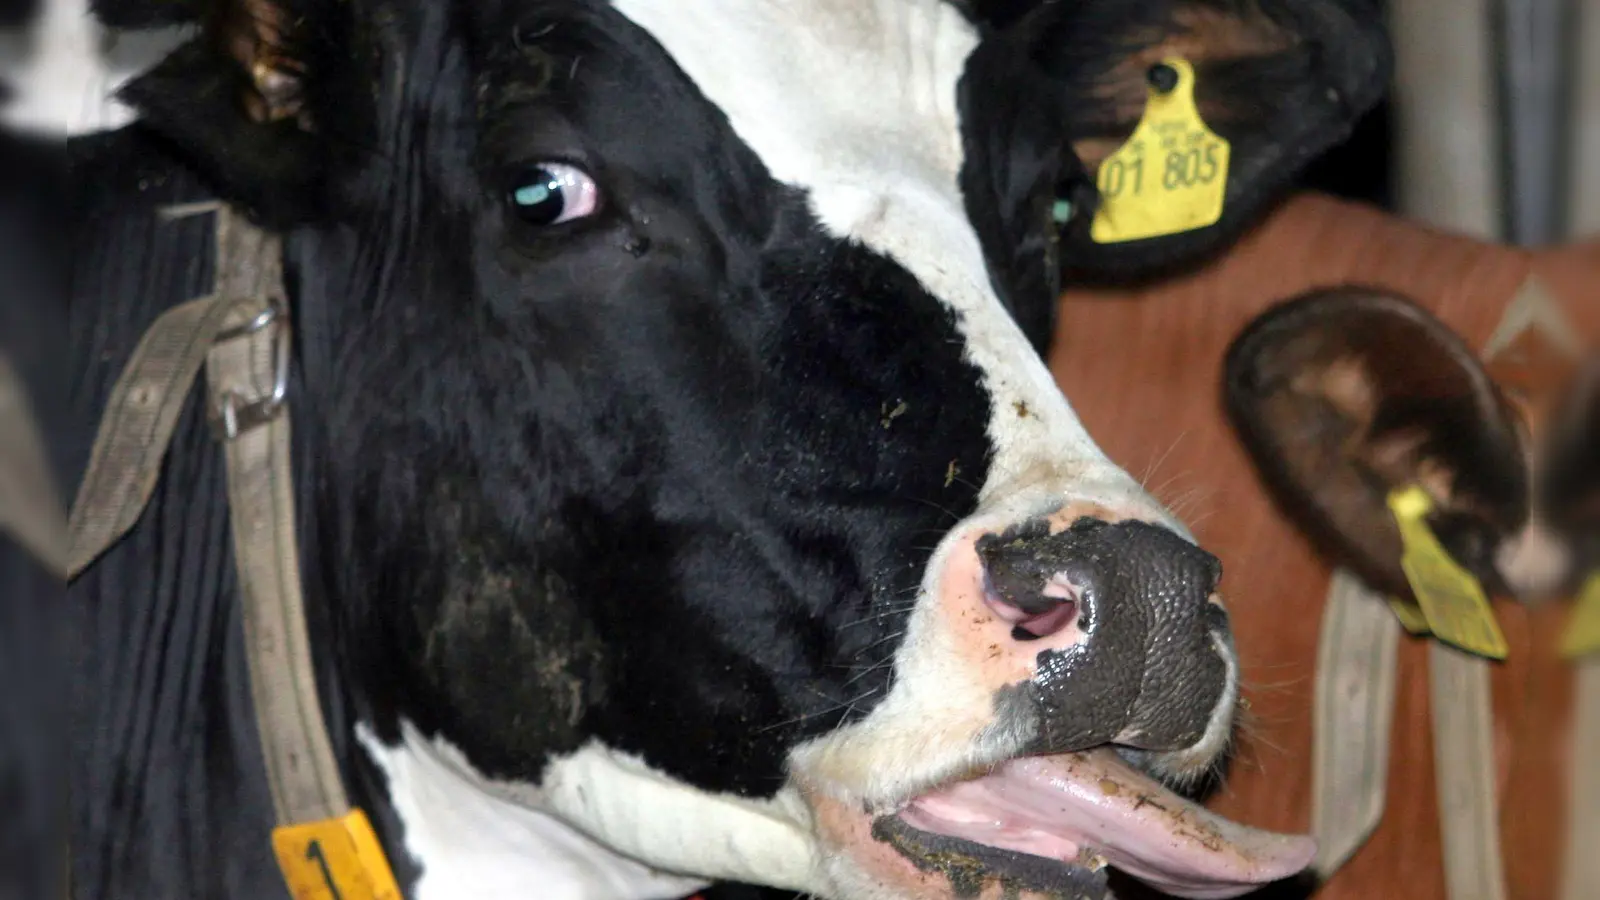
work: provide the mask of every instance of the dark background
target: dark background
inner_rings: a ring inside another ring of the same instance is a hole
[[[1371,203],[1392,209],[1390,103],[1385,99],[1360,121],[1350,138],[1343,144],[1333,148],[1307,169],[1300,181],[1302,188],[1324,191],[1352,199]]]

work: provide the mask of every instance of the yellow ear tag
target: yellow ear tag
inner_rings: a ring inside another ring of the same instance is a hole
[[[1561,650],[1564,657],[1575,659],[1600,652],[1600,572],[1588,578],[1580,594],[1564,634]]]
[[[1229,168],[1230,142],[1210,130],[1201,118],[1194,99],[1195,73],[1188,60],[1172,57],[1160,64],[1176,74],[1176,84],[1159,83],[1160,67],[1154,68],[1143,117],[1126,143],[1102,162],[1096,177],[1101,200],[1089,233],[1096,243],[1118,243],[1183,232],[1209,226],[1221,218]]]
[[[1403,544],[1402,567],[1416,596],[1429,628],[1439,639],[1469,652],[1499,660],[1506,658],[1508,646],[1495,618],[1487,597],[1477,580],[1450,557],[1423,520],[1433,503],[1422,487],[1412,486],[1390,492],[1388,503],[1400,529]]]
[[[403,900],[385,855],[367,818],[361,810],[355,809],[343,817],[275,828],[271,836],[275,853],[293,900]]]
[[[1403,628],[1410,634],[1414,636],[1423,636],[1431,634],[1431,630],[1424,614],[1418,604],[1390,595],[1388,602]]]

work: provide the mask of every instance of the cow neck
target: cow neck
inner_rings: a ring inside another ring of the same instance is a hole
[[[72,508],[61,553],[40,554],[72,580],[136,524],[153,493],[180,414],[202,368],[206,374],[206,407],[214,434],[224,450],[229,514],[246,641],[250,687],[276,823],[273,842],[286,878],[297,894],[297,876],[323,845],[344,844],[369,879],[394,882],[365,815],[351,807],[320,704],[307,630],[297,541],[287,393],[290,335],[280,239],[254,226],[242,215],[222,203],[199,203],[161,210],[166,219],[209,213],[215,218],[216,270],[214,292],[165,311],[144,334],[113,389],[98,428],[87,469]]]

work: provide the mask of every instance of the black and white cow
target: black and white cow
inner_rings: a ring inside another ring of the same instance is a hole
[[[163,206],[221,196],[281,232],[297,342],[291,386],[305,590],[334,748],[411,898],[668,898],[720,881],[839,898],[1106,896],[1106,864],[1184,897],[1229,897],[1302,868],[1310,842],[1222,822],[1168,790],[1211,772],[1230,742],[1238,672],[1213,556],[1087,436],[1036,352],[1052,330],[1060,267],[1128,270],[1186,260],[1237,232],[1312,155],[1340,138],[1385,86],[1389,56],[1373,11],[1361,0],[1084,0],[995,4],[921,0],[215,0],[102,3],[115,27],[202,21],[204,31],[126,89],[139,124],[72,142],[71,421],[52,435],[70,497],[109,388],[144,329],[162,309],[211,290],[209,219],[159,220]],[[268,837],[272,819],[248,693],[218,450],[193,397],[141,524],[69,588],[74,632],[72,875],[78,898],[282,898]],[[1149,67],[1176,53],[1196,62],[1201,110],[1234,147],[1226,216],[1217,226],[1168,239],[1099,247],[1086,234],[1092,172],[1140,117]]]

